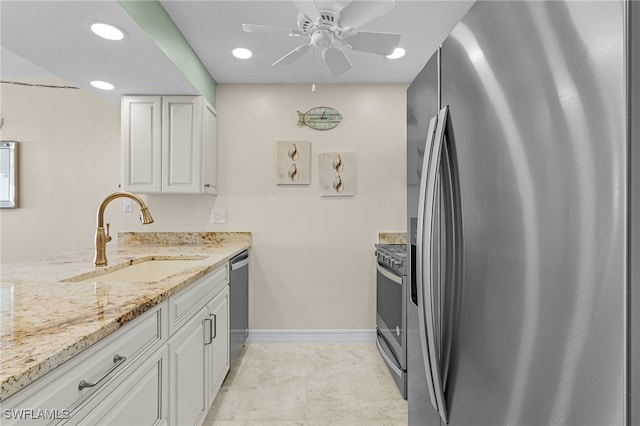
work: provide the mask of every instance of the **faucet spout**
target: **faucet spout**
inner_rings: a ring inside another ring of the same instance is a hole
[[[154,222],[154,221],[144,201],[138,196],[132,193],[126,192],[116,192],[107,196],[100,205],[97,212],[97,228],[95,238],[95,253],[94,262],[95,266],[107,266],[106,247],[106,243],[111,241],[112,237],[109,234],[109,224],[107,224],[107,229],[105,234],[104,221],[104,212],[108,204],[114,199],[123,197],[125,198],[129,198],[137,202],[140,207],[140,219],[143,224],[149,224]]]

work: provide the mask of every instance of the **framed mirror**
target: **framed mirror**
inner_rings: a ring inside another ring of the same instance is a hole
[[[18,143],[14,141],[0,141],[0,208],[18,208],[18,201]]]

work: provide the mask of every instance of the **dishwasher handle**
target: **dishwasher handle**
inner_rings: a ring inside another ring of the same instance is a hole
[[[231,271],[234,271],[242,268],[249,264],[249,254],[248,252],[244,252],[230,260],[230,265]]]

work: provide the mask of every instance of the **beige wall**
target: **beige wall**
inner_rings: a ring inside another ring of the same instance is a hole
[[[375,327],[375,265],[373,253],[378,231],[401,231],[405,229],[406,85],[318,85],[317,93],[311,93],[311,85],[218,85],[217,107],[220,117],[220,179],[221,191],[214,208],[226,209],[228,221],[224,229],[245,229],[253,231],[252,292],[252,329],[370,329]],[[318,160],[320,152],[354,152],[357,156],[357,194],[351,198],[320,198]],[[312,161],[311,184],[307,186],[277,186],[275,174],[275,145],[277,140],[311,140]],[[298,128],[296,110],[305,111],[315,106],[331,106],[345,117],[339,127],[326,131],[318,131],[305,127]]]
[[[0,132],[1,140],[17,140],[20,144],[19,209],[0,209],[0,259],[4,262],[52,255],[57,253],[92,247],[96,223],[96,209],[105,195],[118,189],[119,177],[119,109],[107,104],[90,94],[79,90],[30,87],[2,84],[0,88],[0,110],[4,123]],[[39,81],[40,84],[69,85],[63,81]]]
[[[156,222],[148,227],[137,224],[136,214],[122,213],[117,200],[107,211],[113,231],[247,230],[253,233],[251,273],[251,327],[259,329],[372,329],[375,325],[375,278],[374,245],[379,231],[403,231],[405,227],[405,161],[406,85],[319,85],[315,94],[309,85],[220,85],[217,93],[220,151],[219,177],[220,191],[219,196],[145,196]],[[38,236],[27,233],[31,222],[44,220],[49,204],[62,226],[52,224],[54,229],[43,233],[48,251],[91,246],[97,203],[113,189],[118,179],[109,165],[118,162],[119,112],[103,105],[90,114],[88,105],[75,105],[89,96],[77,94],[78,99],[67,99],[68,109],[64,118],[81,117],[56,133],[65,134],[57,143],[57,149],[50,150],[44,142],[33,142],[34,153],[23,157],[23,175],[36,172],[37,177],[24,177],[46,185],[56,195],[46,196],[47,191],[34,189],[27,206],[39,200],[34,212],[20,209],[12,213],[18,217],[12,223],[23,231],[14,230],[5,238],[5,225],[9,216],[2,212],[3,252],[21,246],[14,258],[34,253],[28,246],[37,245]],[[358,171],[356,196],[348,198],[322,198],[319,191],[318,157],[320,152],[356,152]],[[276,186],[275,145],[278,140],[311,140],[312,158],[311,184],[303,186]],[[345,116],[343,122],[331,131],[316,131],[307,127],[298,128],[296,110],[304,111],[322,105],[333,107]],[[59,186],[40,175],[39,170],[56,150],[61,150],[57,162],[66,162],[67,167],[49,167],[53,176],[70,176]],[[38,134],[26,139],[23,134],[3,137],[27,140],[52,139],[47,128],[57,121],[52,118],[39,127]],[[212,208],[227,210],[227,224],[210,224]],[[72,128],[84,126],[89,133],[68,136]],[[73,240],[59,245],[67,229],[72,230]],[[30,169],[26,161],[35,155],[42,159]],[[91,161],[96,155],[103,159],[95,172]],[[79,197],[70,197],[72,187],[81,192]],[[33,99],[22,102],[25,109],[37,101]],[[71,163],[67,157],[70,152],[76,152]]]

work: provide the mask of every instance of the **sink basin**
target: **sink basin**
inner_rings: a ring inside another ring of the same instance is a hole
[[[154,282],[159,281],[169,276],[185,270],[199,264],[202,258],[194,259],[195,258],[183,259],[151,259],[102,273],[94,272],[79,275],[63,281],[80,282]]]

